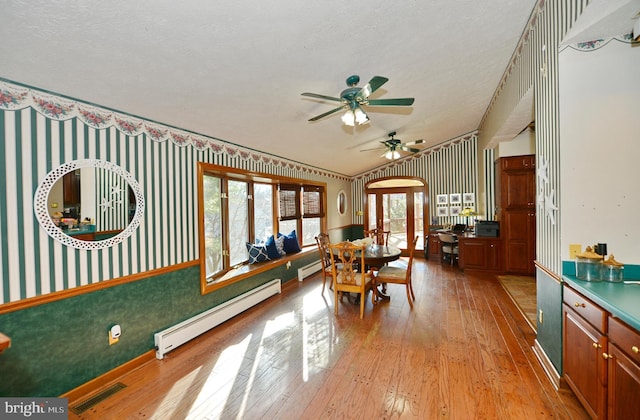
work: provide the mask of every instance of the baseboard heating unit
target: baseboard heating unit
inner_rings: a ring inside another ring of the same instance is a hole
[[[169,328],[154,334],[156,354],[156,359],[163,359],[164,355],[170,351],[196,337],[224,322],[242,312],[274,295],[281,293],[281,283],[280,279],[276,279],[269,282],[195,316]]]
[[[303,281],[303,279],[321,270],[322,270],[322,264],[320,260],[317,261],[312,263],[305,266],[299,268],[298,271],[298,281]]]

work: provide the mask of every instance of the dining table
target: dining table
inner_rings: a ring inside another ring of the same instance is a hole
[[[364,247],[364,263],[368,270],[374,271],[388,263],[396,260],[400,258],[402,253],[401,249],[394,246],[373,244],[370,244]],[[376,291],[378,297],[384,300],[390,300],[389,296],[386,292],[386,285],[382,284],[380,289]],[[358,251],[355,255],[359,258],[362,252]]]

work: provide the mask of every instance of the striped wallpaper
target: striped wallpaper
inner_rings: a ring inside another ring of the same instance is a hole
[[[491,220],[492,214],[485,204],[481,209],[479,205],[487,202],[486,197],[478,192],[478,162],[477,139],[476,134],[472,133],[451,140],[433,148],[427,149],[416,154],[381,167],[356,177],[351,187],[354,204],[353,215],[355,223],[364,224],[364,216],[359,216],[360,212],[364,213],[364,186],[370,181],[375,179],[396,176],[418,177],[424,180],[428,185],[429,221],[436,216],[436,196],[440,194],[465,193],[475,193],[476,209],[484,219],[489,214]],[[437,217],[438,224],[465,223],[466,219],[460,216]]]
[[[560,202],[560,137],[558,61],[560,43],[567,32],[589,4],[589,0],[539,0],[532,14],[518,46],[484,117],[478,130],[484,136],[490,137],[497,132],[520,102],[532,89],[535,100],[536,148],[538,168],[541,156],[547,165],[548,182],[537,186],[539,195],[552,198],[556,204]],[[561,209],[553,210],[550,216],[543,207],[538,206],[537,217],[537,241],[536,260],[550,272],[561,273],[562,266],[560,247],[561,228],[558,221]],[[490,139],[482,138],[480,144],[486,144]]]
[[[204,137],[88,105],[0,80],[0,200],[5,204],[0,207],[0,271],[2,278],[0,289],[0,304],[15,301],[182,263],[198,259],[197,212],[197,165],[199,161],[281,176],[327,182],[333,179],[347,179],[342,176]],[[39,226],[34,210],[34,196],[39,184],[49,172],[67,162],[81,159],[98,159],[116,164],[131,174],[138,182],[145,200],[144,212],[139,226],[130,237],[109,248],[86,250],[68,247],[53,239]]]

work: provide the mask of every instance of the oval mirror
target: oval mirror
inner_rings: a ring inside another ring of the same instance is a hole
[[[346,213],[347,207],[347,199],[346,194],[344,190],[340,190],[338,193],[337,198],[337,207],[338,213],[342,216]]]
[[[102,249],[119,243],[131,235],[140,224],[144,208],[144,199],[139,185],[133,176],[123,168],[110,162],[96,159],[83,159],[66,163],[48,173],[35,192],[34,201],[34,212],[39,223],[51,237],[68,246],[80,249]]]

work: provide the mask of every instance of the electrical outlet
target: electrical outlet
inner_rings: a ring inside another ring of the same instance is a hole
[[[569,247],[569,258],[571,259],[575,259],[577,254],[579,254],[582,252],[581,249],[581,245],[579,244],[570,244]]]
[[[538,318],[539,324],[543,324],[543,311],[544,310],[540,309],[539,310]]]
[[[291,261],[287,261],[286,266],[287,271],[289,268],[290,270],[291,265]]]
[[[113,337],[112,333],[113,332],[109,331],[109,345],[111,345],[115,344],[119,341],[119,337]]]

